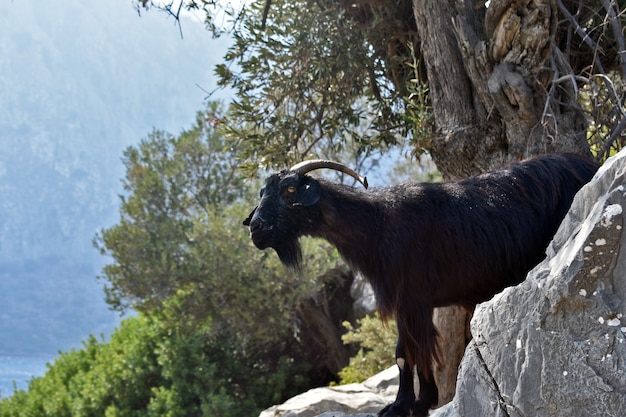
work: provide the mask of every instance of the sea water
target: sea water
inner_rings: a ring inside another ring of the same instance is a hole
[[[43,376],[47,370],[46,363],[50,362],[55,358],[52,356],[20,356],[0,355],[0,397],[6,397],[10,396],[14,393],[14,388],[25,390],[28,388],[28,382],[34,377]]]

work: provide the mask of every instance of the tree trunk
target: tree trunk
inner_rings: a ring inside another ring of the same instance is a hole
[[[463,358],[465,347],[471,339],[471,334],[469,326],[473,312],[459,306],[450,306],[452,307],[440,308],[435,309],[433,321],[440,335],[439,351],[441,358],[444,358],[442,366],[435,364],[434,371],[435,380],[439,390],[439,399],[438,406],[444,405],[453,400],[455,392],[458,366]],[[456,366],[448,366],[448,364],[456,364]]]
[[[419,48],[426,73],[433,111],[435,130],[430,154],[444,178],[455,179],[477,174],[534,155],[558,151],[589,152],[585,134],[586,126],[584,115],[576,100],[575,87],[571,82],[563,82],[561,76],[572,71],[553,44],[557,18],[555,3],[548,0],[492,0],[488,10],[472,1],[454,0],[413,0],[414,12],[420,43]],[[467,342],[465,331],[470,315],[456,306],[437,310],[436,315],[445,367],[436,371],[440,395],[440,406],[454,397],[457,370]]]
[[[413,0],[415,19],[420,40],[421,59],[425,62],[435,126],[434,138],[430,152],[437,166],[445,178],[462,178],[501,166],[534,155],[558,151],[589,152],[585,138],[586,122],[582,110],[576,101],[575,86],[560,76],[571,74],[570,68],[553,44],[557,20],[556,6],[549,0],[494,0],[486,11],[482,5],[477,10],[473,1],[451,0]]]
[[[346,300],[351,300],[350,291],[354,275],[344,266],[326,271],[317,281],[325,283],[320,291],[312,298],[304,300],[299,307],[299,314],[302,321],[300,336],[302,345],[305,346],[308,355],[307,362],[313,365],[309,373],[312,382],[316,385],[324,385],[337,378],[339,371],[348,365],[351,354],[351,348],[343,343],[342,334],[346,332],[342,324],[345,321],[354,321],[354,315],[351,302],[346,304]]]

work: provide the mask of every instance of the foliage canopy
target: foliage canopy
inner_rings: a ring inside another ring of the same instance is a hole
[[[357,143],[359,152],[396,143],[406,132],[406,127],[398,110],[402,105],[402,97],[385,77],[386,69],[385,62],[365,39],[370,27],[359,25],[344,11],[324,2],[290,1],[277,1],[272,3],[266,22],[261,20],[263,2],[253,2],[239,29],[233,33],[234,43],[225,57],[225,63],[217,65],[216,70],[221,84],[235,89],[237,97],[231,104],[227,124],[226,132],[243,150],[242,157],[266,166],[285,166],[311,155],[327,157],[338,154],[347,143]]]
[[[563,150],[584,152],[587,141],[598,160],[621,148],[626,121],[624,107],[626,70],[624,5],[620,2],[552,0],[545,2],[519,2],[500,0],[490,2],[411,0],[392,2],[351,1],[281,0],[250,2],[239,8],[212,0],[172,0],[163,7],[177,18],[183,8],[203,11],[208,25],[216,35],[227,31],[235,42],[216,69],[221,85],[232,88],[236,96],[225,124],[229,137],[238,144],[251,172],[259,166],[287,166],[306,157],[325,156],[349,145],[362,153],[410,140],[415,153],[430,152],[445,178],[462,176],[536,153]],[[429,25],[431,8],[440,15],[442,24]],[[138,4],[149,9],[153,2],[142,0]],[[506,73],[509,81],[500,83],[498,75]],[[440,51],[444,39],[452,40]],[[467,100],[457,108],[452,103]],[[450,161],[457,157],[458,167]]]

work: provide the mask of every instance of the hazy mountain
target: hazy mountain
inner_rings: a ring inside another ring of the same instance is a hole
[[[70,0],[61,2],[7,1],[0,1],[0,353],[27,352],[51,352],[76,346],[90,333],[108,332],[119,319],[105,307],[101,286],[96,279],[104,260],[90,244],[96,232],[116,222],[123,167],[120,160],[124,148],[137,143],[155,128],[177,133],[191,125],[197,111],[203,107],[206,94],[198,85],[209,90],[214,87],[213,67],[226,49],[225,40],[214,40],[199,22],[183,21],[183,40],[173,20],[155,10],[139,18],[128,0],[97,2]]]

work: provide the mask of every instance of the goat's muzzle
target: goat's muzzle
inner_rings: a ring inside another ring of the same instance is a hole
[[[266,226],[262,219],[256,216],[254,216],[249,222],[249,226],[250,236],[255,246],[259,249],[265,249],[271,245],[271,236],[272,228]]]

